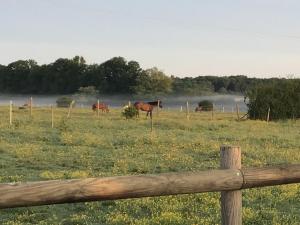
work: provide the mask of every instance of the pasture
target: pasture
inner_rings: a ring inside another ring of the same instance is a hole
[[[70,119],[66,119],[68,109],[54,109],[54,128],[51,128],[51,108],[34,108],[32,117],[25,111],[14,108],[13,125],[9,125],[8,107],[0,107],[0,182],[32,181],[54,179],[61,179],[156,173],[180,171],[195,171],[219,167],[219,146],[223,144],[238,145],[242,147],[242,166],[247,167],[300,163],[300,121],[283,121],[266,123],[265,121],[236,121],[236,114],[216,112],[212,121],[210,112],[191,113],[187,121],[185,113],[178,110],[162,111],[156,117],[156,108],[153,113],[154,129],[150,134],[150,120],[145,120],[145,113],[141,113],[140,118],[136,120],[126,120],[121,117],[121,110],[114,109],[109,113],[100,113],[100,118],[90,109],[73,109]],[[175,196],[109,201],[56,205],[0,210],[0,220],[3,225],[36,224],[60,224],[64,225],[79,224],[183,224],[220,224],[220,193],[207,193]],[[243,191],[243,224],[300,224],[300,185],[285,185],[276,187],[247,190]]]

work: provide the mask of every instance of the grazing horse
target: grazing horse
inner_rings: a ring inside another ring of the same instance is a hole
[[[140,102],[136,102],[135,101],[134,106],[138,111],[139,112],[139,110],[144,111],[148,112],[147,113],[146,118],[150,113],[150,118],[152,118],[152,114],[153,108],[159,106],[159,108],[162,108],[162,104],[161,103],[163,102],[159,101],[155,101],[151,102],[146,102],[148,103]],[[138,114],[139,117],[139,113]]]
[[[109,111],[108,106],[107,105],[103,103],[98,103],[100,104],[96,103],[92,105],[93,112],[94,110],[95,112],[98,108],[100,110],[101,109],[103,113],[105,111],[107,114]]]

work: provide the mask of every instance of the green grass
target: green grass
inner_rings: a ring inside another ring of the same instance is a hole
[[[145,119],[144,113],[138,120],[126,120],[122,118],[120,110],[113,110],[108,114],[101,114],[100,119],[88,109],[75,109],[70,119],[66,119],[67,109],[55,109],[55,128],[51,129],[51,110],[46,108],[34,109],[32,119],[27,111],[14,110],[13,125],[9,126],[8,107],[0,107],[0,182],[32,181],[54,179],[63,179],[93,177],[103,177],[121,175],[205,170],[219,167],[219,146],[225,144],[242,146],[242,163],[244,167],[300,163],[300,121],[284,121],[267,123],[263,121],[235,121],[235,114],[217,113],[212,121],[210,113],[191,113],[189,122],[185,117],[185,113],[176,111],[160,112],[159,119],[154,112],[154,133],[150,135],[150,121]],[[0,220],[3,225],[32,224],[61,224],[65,225],[78,224],[189,224],[220,224],[220,193],[206,193],[185,195],[112,201],[69,204],[0,210]],[[282,186],[247,190],[243,190],[243,224],[300,224],[300,185],[286,185]]]

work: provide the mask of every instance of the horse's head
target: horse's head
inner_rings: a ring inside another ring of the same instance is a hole
[[[159,108],[163,108],[162,103],[162,101],[159,101]]]

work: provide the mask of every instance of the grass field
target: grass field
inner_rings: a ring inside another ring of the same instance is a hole
[[[70,119],[66,119],[67,109],[55,109],[55,128],[51,129],[51,110],[46,108],[34,109],[32,119],[27,111],[14,110],[13,125],[9,127],[8,107],[0,107],[0,182],[33,181],[39,180],[113,176],[120,175],[158,173],[180,171],[195,171],[219,167],[219,148],[221,144],[240,145],[242,149],[242,163],[244,167],[300,163],[300,121],[284,121],[267,123],[263,121],[235,121],[235,114],[227,113],[215,113],[215,117],[212,121],[209,113],[191,113],[189,122],[185,117],[185,113],[177,111],[160,112],[158,119],[154,112],[154,133],[150,135],[150,121],[145,119],[144,113],[139,120],[126,120],[121,117],[121,111],[116,109],[108,114],[102,114],[99,119],[88,109],[75,109]],[[0,210],[0,224],[6,225],[29,224],[138,224],[142,225],[151,224],[195,224],[220,224],[220,214],[219,193],[197,194],[112,201],[69,204],[35,207]],[[300,224],[300,185],[286,185],[275,187],[247,190],[243,191],[243,224]]]

